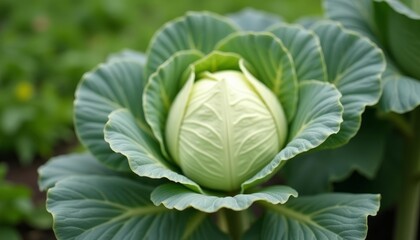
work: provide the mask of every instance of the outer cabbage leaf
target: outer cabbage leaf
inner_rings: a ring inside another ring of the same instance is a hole
[[[248,31],[265,31],[270,27],[283,21],[278,15],[268,13],[250,8],[246,8],[238,12],[227,15],[241,30]]]
[[[407,75],[420,80],[420,15],[407,7],[401,2],[393,0],[376,0],[374,3],[374,10],[376,22],[380,30],[379,33],[384,44],[395,64]]]
[[[222,51],[235,53],[241,56],[246,62],[246,67],[257,79],[265,84],[278,98],[285,112],[288,121],[291,122],[296,111],[296,107],[298,99],[298,90],[295,67],[291,56],[280,40],[273,35],[268,33],[237,33],[230,36],[219,43],[216,49]]]
[[[47,209],[53,214],[54,222],[54,230],[58,239],[164,239],[229,239],[217,227],[213,225],[204,213],[189,210],[181,212],[154,206],[149,199],[152,188],[136,181],[113,176],[80,176],[73,178],[67,178],[57,183],[55,187],[51,188],[48,194]]]
[[[388,64],[385,72],[383,75],[383,80],[384,84],[382,97],[379,103],[381,110],[388,112],[392,111],[398,113],[403,113],[408,112],[420,105],[420,81],[417,79],[402,75],[388,60]]]
[[[143,132],[139,127],[137,119],[126,109],[122,109],[113,112],[109,117],[109,120],[105,128],[105,138],[115,152],[121,153],[128,158],[131,170],[138,175],[142,177],[147,177],[155,179],[166,178],[171,181],[180,183],[187,186],[197,192],[203,192],[198,184],[179,173],[179,170],[168,162],[166,160],[162,154],[158,145],[155,140]]]
[[[286,204],[272,205],[264,204],[269,210],[246,235],[244,239],[274,239],[279,240],[302,239],[343,239],[354,240],[365,239],[367,234],[367,217],[375,215],[379,209],[380,196],[371,194],[327,194],[308,197],[301,197],[289,200]]]
[[[344,30],[339,24],[332,22],[324,21],[314,26],[315,33],[319,36],[326,63],[328,75],[328,80],[336,86],[342,95],[341,102],[344,108],[343,123],[338,134],[334,134],[324,143],[322,147],[327,148],[335,148],[344,145],[356,134],[360,127],[361,121],[361,116],[367,106],[373,105],[377,103],[381,94],[381,76],[385,69],[385,60],[382,51],[372,42],[368,39],[354,32]]]
[[[222,208],[226,208],[238,211],[249,208],[255,201],[263,201],[275,204],[282,204],[288,201],[291,196],[297,197],[297,192],[293,189],[287,186],[272,186],[261,189],[254,192],[239,194],[232,196],[220,196],[208,194],[202,194],[193,192],[189,189],[177,184],[170,183],[158,187],[152,192],[151,199],[155,205],[163,204],[166,208],[171,209],[184,210],[187,208],[192,207],[201,211],[210,213],[218,211]]]
[[[119,52],[111,54],[107,59],[107,62],[114,62],[118,61],[125,60],[137,61],[139,64],[144,65],[145,65],[146,61],[147,58],[145,54],[130,49],[126,49]]]
[[[327,17],[333,20],[341,22],[344,26],[344,27],[355,31],[360,33],[376,43],[379,44],[379,34],[378,36],[379,29],[377,28],[373,13],[373,4],[372,0],[354,0],[350,1],[346,0],[324,0],[324,6]]]
[[[269,30],[281,40],[292,56],[296,69],[297,79],[298,81],[311,80],[327,81],[327,72],[319,39],[313,32],[305,29],[298,25],[279,24],[269,29]]]
[[[395,32],[387,30],[387,26],[382,23],[384,21],[379,17],[375,18],[375,8],[388,8],[396,3],[377,2],[370,0],[356,0],[352,1],[342,0],[325,0],[325,6],[326,12],[328,17],[341,23],[347,28],[358,32],[369,38],[383,48],[387,57],[387,66],[386,71],[383,75],[383,93],[379,105],[380,109],[386,112],[391,112],[404,113],[413,110],[416,106],[420,105],[420,94],[418,94],[420,87],[419,81],[408,76],[404,76],[394,65],[390,51],[386,42],[387,37],[394,39],[396,48],[401,47],[405,48],[409,47],[395,40],[401,36]],[[407,22],[417,21],[414,17],[414,13],[407,13],[406,9],[401,12],[403,7],[399,6],[393,16],[399,18],[399,24],[408,24],[412,27],[416,26]],[[403,33],[403,38],[407,34],[416,34],[420,31],[409,31],[405,27],[398,27],[399,31],[408,31]],[[378,16],[390,10],[382,9]],[[416,50],[409,53],[412,57]],[[397,16],[399,11],[402,16]],[[411,42],[407,45],[413,46]],[[410,15],[412,19],[409,21]],[[391,5],[387,7],[386,4]],[[392,25],[396,24],[394,21]]]
[[[38,184],[41,190],[46,190],[52,187],[59,181],[68,177],[75,176],[104,175],[103,176],[115,175],[122,174],[107,168],[103,165],[91,155],[86,153],[80,154],[76,153],[74,154],[64,155],[52,158],[45,165],[41,166],[38,170],[39,179],[38,180]]]
[[[376,175],[384,157],[387,130],[387,125],[382,122],[378,122],[374,113],[366,112],[363,117],[363,123],[357,135],[349,141],[349,143],[339,148],[313,152],[298,157],[286,165],[283,169],[287,184],[297,189],[301,195],[315,194],[332,190],[332,183],[344,180],[355,171],[372,180]],[[370,115],[365,114],[370,113]]]
[[[196,13],[198,12],[189,12],[186,16],[173,20],[165,25],[156,33],[151,41],[148,51],[148,59],[146,65],[147,76],[156,71],[157,68],[174,54],[177,52],[184,50],[192,50],[194,49],[206,54],[212,51],[217,43],[228,35],[236,31],[236,27],[226,18],[212,13],[206,12]]]
[[[152,134],[144,118],[141,95],[143,87],[146,81],[143,75],[143,66],[137,62],[133,61],[117,61],[101,65],[96,69],[85,74],[76,91],[75,108],[75,126],[76,132],[80,140],[95,157],[109,167],[118,170],[128,170],[128,163],[125,157],[112,151],[104,140],[104,136],[103,129],[108,119],[108,115],[113,111],[120,108],[128,108],[138,120],[140,128],[145,132]]]
[[[285,161],[290,159],[304,152],[317,147],[325,141],[330,135],[338,132],[342,121],[343,108],[340,102],[341,93],[331,84],[319,81],[306,81],[300,83],[299,92],[300,97],[295,118],[289,130],[289,140],[287,144],[268,165],[250,179],[242,184],[242,189],[244,190],[249,188],[265,181],[278,171]]]

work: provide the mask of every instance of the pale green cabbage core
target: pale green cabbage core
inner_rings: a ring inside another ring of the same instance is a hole
[[[166,127],[168,149],[171,155],[181,168],[185,175],[202,186],[216,190],[231,191],[238,190],[242,183],[254,175],[270,162],[283,146],[287,133],[286,119],[281,105],[272,92],[254,79],[247,78],[242,72],[229,70],[212,73],[206,73],[187,90],[181,91],[175,100],[170,111]],[[189,94],[188,99],[184,96],[178,96],[182,94]],[[179,126],[179,129],[172,129]]]

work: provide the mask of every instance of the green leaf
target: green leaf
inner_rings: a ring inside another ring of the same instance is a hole
[[[187,208],[192,207],[201,211],[209,213],[216,212],[222,208],[226,208],[238,211],[249,208],[255,201],[263,201],[275,204],[287,202],[291,195],[292,196],[297,197],[297,192],[293,189],[287,186],[273,186],[264,188],[252,193],[240,194],[233,196],[227,196],[221,197],[216,195],[196,193],[181,185],[171,183],[169,184],[161,185],[154,190],[151,195],[151,199],[156,206],[162,204],[167,208],[171,209],[184,210]]]
[[[144,106],[143,104],[146,119],[153,131],[154,135],[159,142],[163,155],[169,159],[169,155],[165,146],[165,142],[164,135],[166,122],[171,105],[175,98],[182,88],[186,81],[186,77],[182,74],[190,70],[189,65],[202,57],[202,54],[197,51],[183,51],[174,55],[164,64],[160,66],[156,72],[151,75],[144,91],[143,98]]]
[[[340,102],[341,93],[331,84],[319,81],[307,81],[300,83],[299,92],[300,97],[296,115],[294,120],[289,130],[289,139],[288,143],[272,161],[258,173],[241,185],[243,190],[263,182],[277,172],[286,161],[304,152],[317,147],[325,141],[330,135],[338,132],[342,121],[343,108]]]
[[[275,27],[268,29],[281,40],[292,56],[296,68],[296,72],[298,81],[311,80],[317,80],[326,81],[327,79],[325,62],[318,37],[311,31],[305,29],[298,25],[277,24]]]
[[[236,31],[235,26],[227,19],[221,16],[207,12],[189,12],[186,16],[173,20],[162,27],[154,36],[148,50],[148,57],[146,67],[148,76],[149,75],[156,71],[159,66],[177,52],[184,50],[197,50],[205,54],[206,54],[212,51],[217,43],[228,35]]]
[[[380,109],[386,112],[391,112],[404,113],[412,110],[420,104],[420,95],[418,94],[420,87],[419,81],[403,74],[395,67],[394,58],[392,51],[396,52],[399,58],[418,58],[419,54],[415,55],[419,47],[413,48],[419,41],[413,39],[419,39],[418,31],[406,29],[411,27],[415,27],[415,23],[409,22],[417,22],[417,26],[419,21],[414,19],[413,13],[407,13],[407,9],[403,10],[401,6],[395,8],[395,12],[391,10],[393,4],[400,5],[395,1],[386,3],[368,0],[346,1],[348,0],[327,0],[325,6],[328,17],[341,23],[347,28],[358,32],[368,37],[380,46],[385,46],[383,49],[387,57],[387,67],[383,77],[383,93],[379,105]],[[398,21],[392,21],[386,16],[382,16],[388,11]],[[387,38],[392,39],[393,45],[395,49],[391,51]],[[406,66],[400,66],[406,69],[409,65],[411,69],[417,60],[415,59]],[[399,29],[388,30],[391,26]],[[406,37],[408,33],[414,35]],[[404,48],[399,52],[397,48]],[[387,22],[388,20],[390,24],[383,24]],[[375,13],[377,17],[375,20]],[[401,33],[397,32],[404,31]]]
[[[269,27],[281,22],[282,22],[282,18],[277,15],[268,13],[263,11],[256,10],[251,8],[246,8],[240,11],[227,15],[241,30],[248,31],[266,31]]]
[[[420,81],[401,74],[389,62],[385,72],[383,75],[383,83],[384,81],[383,94],[379,103],[381,110],[388,112],[405,113],[410,111],[420,105]]]
[[[172,211],[162,207],[156,207],[150,202],[149,198],[152,188],[139,182],[118,177],[108,176],[84,176],[80,177],[68,178],[57,183],[48,193],[47,208],[54,218],[54,230],[58,239],[163,239],[198,239],[198,236],[206,234],[208,239],[221,237],[227,239],[218,229],[209,222],[205,214],[193,211]]]
[[[165,178],[171,181],[183,184],[198,192],[202,192],[201,188],[196,183],[179,173],[177,169],[165,160],[155,139],[150,136],[141,129],[137,120],[127,109],[122,109],[113,112],[109,117],[109,120],[105,127],[105,139],[114,151],[122,154],[127,157],[131,168],[133,172],[140,176],[156,179]]]
[[[338,21],[343,24],[345,28],[358,32],[367,37],[371,40],[378,44],[379,44],[379,38],[378,31],[374,17],[373,6],[373,0],[354,0],[350,1],[346,0],[324,0],[324,7],[326,14],[328,18],[333,20]]]
[[[151,132],[145,121],[142,109],[142,103],[141,94],[146,81],[143,75],[143,66],[137,62],[127,61],[119,61],[101,65],[96,69],[84,75],[82,80],[76,92],[75,109],[75,129],[80,140],[96,158],[109,167],[118,170],[128,170],[128,166],[127,159],[123,156],[112,151],[104,140],[104,136],[103,129],[108,119],[108,115],[114,110],[122,108],[128,108],[141,123],[141,127],[144,131]]]
[[[44,191],[52,187],[59,181],[68,177],[73,176],[103,175],[104,176],[112,175],[116,175],[117,173],[108,168],[103,165],[91,155],[86,153],[82,154],[75,153],[75,154],[64,155],[52,158],[52,159],[38,169],[38,176],[39,174],[38,184],[41,190]]]
[[[343,118],[344,120],[339,133],[331,136],[323,145],[324,148],[335,148],[343,145],[349,141],[357,132],[361,123],[361,116],[367,106],[371,106],[377,103],[381,94],[381,76],[385,68],[385,63],[382,51],[378,48],[372,42],[356,33],[344,30],[339,24],[332,22],[325,21],[314,26],[315,33],[319,36],[326,63],[328,74],[328,80],[335,85],[342,95],[341,102],[344,108]]]
[[[353,171],[357,171],[367,178],[374,178],[382,162],[385,149],[385,141],[387,132],[387,127],[383,122],[379,122],[373,112],[371,115],[363,116],[364,121],[360,130],[354,138],[350,140],[348,144],[336,149],[319,151],[300,156],[290,162],[283,168],[287,184],[297,189],[301,195],[314,194],[332,190],[331,183],[340,181],[348,177]]]
[[[386,48],[389,55],[393,59],[395,64],[407,75],[420,80],[420,15],[407,7],[402,3],[398,1],[382,0],[377,0],[373,2],[376,22],[380,30],[379,33]]]
[[[296,111],[296,107],[298,99],[298,90],[295,67],[291,56],[280,40],[270,33],[238,33],[232,35],[225,39],[217,46],[217,50],[236,53],[240,55],[246,62],[246,67],[258,80],[262,82],[270,89],[271,89],[278,98],[285,111],[288,121],[291,121]]]
[[[367,217],[376,215],[379,208],[379,204],[380,196],[369,194],[339,194],[328,194],[292,199],[283,205],[274,205],[264,204],[268,210],[264,216],[259,221],[260,231],[257,239],[264,239],[268,240],[273,239],[279,240],[300,239],[336,239],[357,240],[366,238],[368,228],[367,223]],[[254,231],[250,233],[254,235],[256,230],[251,228]]]

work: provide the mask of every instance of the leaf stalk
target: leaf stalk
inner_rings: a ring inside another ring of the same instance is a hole
[[[420,173],[420,107],[417,107],[412,113],[411,125],[413,133],[411,138],[409,137],[406,138],[406,157],[403,162],[404,172],[402,190],[402,194],[400,200],[397,204],[397,208],[396,223],[394,235],[395,240],[401,239],[410,240],[414,240],[416,239],[419,216],[420,194],[420,178],[418,177]]]

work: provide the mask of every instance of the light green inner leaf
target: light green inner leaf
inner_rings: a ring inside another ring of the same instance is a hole
[[[296,111],[296,106],[298,99],[298,91],[295,67],[291,55],[283,45],[280,40],[270,33],[239,33],[231,35],[218,44],[217,50],[236,53],[240,55],[247,63],[246,67],[258,80],[262,82],[277,96],[285,111],[288,122],[291,122]]]
[[[187,75],[192,72],[189,66],[203,56],[200,52],[193,50],[191,51],[182,51],[175,54],[163,64],[161,65],[155,73],[151,75],[143,93],[143,106],[147,122],[153,130],[154,135],[159,142],[163,154],[167,159],[171,159],[167,151],[168,150],[164,139],[165,129],[169,111],[175,98],[180,92],[188,78],[194,78],[194,74]],[[175,130],[177,126],[170,126],[171,130]]]

